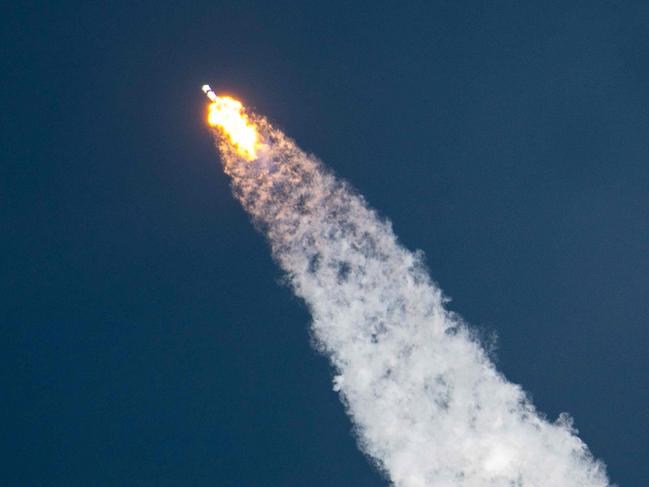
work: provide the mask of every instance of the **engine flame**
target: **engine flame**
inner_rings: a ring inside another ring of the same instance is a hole
[[[257,158],[257,150],[259,147],[259,138],[257,129],[254,123],[251,123],[240,102],[230,97],[220,97],[215,95],[208,85],[204,85],[203,90],[212,102],[209,106],[208,119],[209,126],[220,128],[228,137],[239,155],[247,160],[251,161]]]

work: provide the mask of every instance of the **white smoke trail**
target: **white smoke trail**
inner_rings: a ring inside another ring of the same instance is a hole
[[[312,332],[320,349],[328,355],[337,372],[333,383],[354,423],[360,446],[395,485],[401,487],[445,486],[572,487],[609,485],[603,464],[594,459],[573,428],[570,417],[565,413],[551,423],[536,411],[520,387],[507,381],[496,369],[477,340],[458,318],[444,309],[444,296],[429,278],[418,253],[409,252],[399,244],[388,221],[381,219],[346,183],[335,178],[317,159],[307,155],[264,119],[255,119],[266,146],[253,163],[240,158],[215,128],[213,132],[227,173],[231,176],[234,193],[269,240],[274,257],[285,272],[295,293],[306,302],[313,316]]]

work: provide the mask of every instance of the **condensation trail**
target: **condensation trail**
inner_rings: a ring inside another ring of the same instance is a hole
[[[493,366],[483,348],[457,316],[445,310],[442,291],[430,280],[419,253],[412,253],[399,244],[389,221],[380,218],[348,184],[337,178],[313,157],[306,154],[263,118],[252,117],[264,145],[253,162],[242,157],[219,129],[212,129],[226,171],[232,178],[233,192],[251,216],[256,227],[267,237],[274,257],[287,276],[294,292],[305,301],[313,317],[312,330],[318,346],[330,359],[336,371],[333,383],[354,423],[359,444],[395,486],[404,487],[484,487],[488,486],[553,487],[609,486],[604,465],[593,458],[565,413],[552,423],[536,411],[520,387],[507,381]]]

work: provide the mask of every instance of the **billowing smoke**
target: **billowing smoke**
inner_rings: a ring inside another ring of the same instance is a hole
[[[399,244],[389,222],[379,217],[357,193],[263,119],[253,119],[264,145],[254,162],[242,158],[218,129],[212,129],[227,173],[231,176],[234,194],[250,214],[256,227],[266,235],[276,260],[286,274],[294,293],[305,301],[313,317],[312,332],[319,349],[329,357],[336,371],[333,384],[353,421],[360,448],[372,458],[394,485],[401,487],[509,486],[569,487],[609,485],[603,464],[595,460],[572,426],[571,418],[565,413],[552,423],[535,410],[520,386],[510,383],[498,372],[468,327],[456,316],[444,309],[444,296],[428,275],[419,253],[409,251]]]

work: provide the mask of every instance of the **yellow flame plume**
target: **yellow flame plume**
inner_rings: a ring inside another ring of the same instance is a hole
[[[229,138],[239,155],[248,160],[253,160],[257,158],[258,140],[258,134],[256,126],[250,122],[240,102],[230,97],[221,97],[216,96],[210,97],[213,101],[209,106],[208,123],[212,126],[221,128]]]

